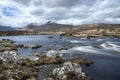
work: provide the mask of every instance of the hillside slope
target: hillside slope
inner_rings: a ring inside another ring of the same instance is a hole
[[[31,23],[27,25],[26,25],[24,29],[26,30],[37,31],[35,32],[40,32],[43,31],[41,32],[47,31],[48,33],[48,31],[52,32],[61,31],[66,31],[64,30],[74,26],[70,25],[62,24],[60,24],[49,21],[47,23],[42,25],[35,23]]]

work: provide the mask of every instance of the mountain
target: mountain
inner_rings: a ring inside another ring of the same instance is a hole
[[[103,30],[107,31],[105,30],[114,31],[120,31],[120,24],[108,24],[102,23],[88,24],[73,26],[74,25],[61,24],[55,23],[50,21],[48,22],[47,23],[42,25],[35,23],[31,23],[27,25],[24,29],[26,30],[39,31],[37,32],[46,31],[51,31],[52,33],[52,31],[56,32],[56,31],[71,32],[80,32],[92,30],[101,31],[99,30]]]
[[[71,35],[79,37],[80,37],[84,36],[82,37],[90,36],[94,37],[109,36],[120,37],[120,24],[112,24],[102,23],[88,24],[73,26],[75,25],[61,24],[49,21],[47,23],[40,25],[42,24],[35,23],[31,23],[27,25],[23,28],[14,28],[7,26],[0,26],[0,31],[1,31],[0,35],[19,35],[23,34],[21,35],[28,34],[64,34],[68,36]]]
[[[48,22],[47,23],[43,25],[38,25],[40,24],[34,23],[28,24],[25,28],[25,30],[29,30],[34,32],[43,33],[41,32],[46,33],[50,33],[48,32],[55,33],[59,33],[57,32],[62,33],[68,33],[65,35],[68,35],[73,34],[71,35],[80,37],[83,36],[83,37],[87,36],[91,36],[95,37],[98,36],[96,37],[103,36],[112,36],[119,37],[120,35],[120,24],[112,24],[102,23],[88,24],[73,26],[74,25],[61,24],[55,23],[50,21]]]
[[[48,21],[47,23],[42,25],[35,23],[31,23],[25,26],[27,27],[23,28],[26,30],[38,31],[36,32],[43,31],[54,31],[52,32],[60,30],[61,31],[68,27],[72,27],[72,25],[63,24],[59,24],[54,22]]]
[[[1,26],[0,24],[0,31],[11,31],[15,30],[15,28],[8,26]]]

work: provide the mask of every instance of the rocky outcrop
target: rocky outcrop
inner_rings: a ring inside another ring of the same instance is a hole
[[[38,80],[36,79],[37,77],[37,72],[39,71],[39,67],[37,66],[30,66],[18,64],[18,62],[20,59],[25,60],[23,59],[24,57],[27,61],[26,57],[21,56],[18,52],[14,51],[4,51],[6,52],[1,52],[0,55],[0,80]]]
[[[6,52],[1,52],[0,55],[0,60],[6,61],[11,60],[13,61],[18,60],[21,58],[20,54],[16,51],[4,51]]]
[[[82,73],[82,69],[80,65],[76,63],[69,62],[65,62],[63,66],[64,67],[57,68],[53,70],[53,74],[51,78],[45,79],[43,80],[87,80],[87,77],[83,71]]]

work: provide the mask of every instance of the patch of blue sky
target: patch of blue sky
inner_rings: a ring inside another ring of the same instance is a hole
[[[21,12],[23,11],[21,11],[14,7],[6,7],[2,9],[2,13],[4,16],[11,17],[15,17],[23,13]]]

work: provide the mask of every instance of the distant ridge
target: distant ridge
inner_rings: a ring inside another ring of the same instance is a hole
[[[105,30],[117,30],[115,29],[120,30],[120,24],[114,24],[100,23],[95,23],[93,24],[86,24],[77,26],[80,27],[76,30],[81,31],[93,30],[96,29],[98,31],[102,29]]]
[[[11,31],[15,30],[15,28],[8,26],[1,26],[0,24],[0,31]]]
[[[102,29],[103,30],[113,30],[120,31],[120,24],[112,24],[102,23],[88,24],[73,26],[74,25],[60,24],[54,22],[48,21],[46,24],[40,25],[36,23],[31,23],[27,25],[26,25],[24,29],[26,30],[30,30],[40,32],[45,31],[58,32],[56,31],[67,32],[71,32],[72,29],[72,32],[79,32],[91,30],[95,30],[98,31]]]
[[[35,23],[31,23],[27,25],[23,28],[14,28],[7,26],[0,26],[0,35],[25,35],[29,34],[27,35],[36,34],[60,34],[68,36],[69,36],[73,35],[71,36],[81,37],[85,37],[89,36],[96,37],[101,37],[105,36],[110,37],[108,36],[113,37],[120,37],[120,24],[112,24],[102,23],[88,24],[73,26],[75,25],[61,24],[49,21],[47,23],[43,24]]]

